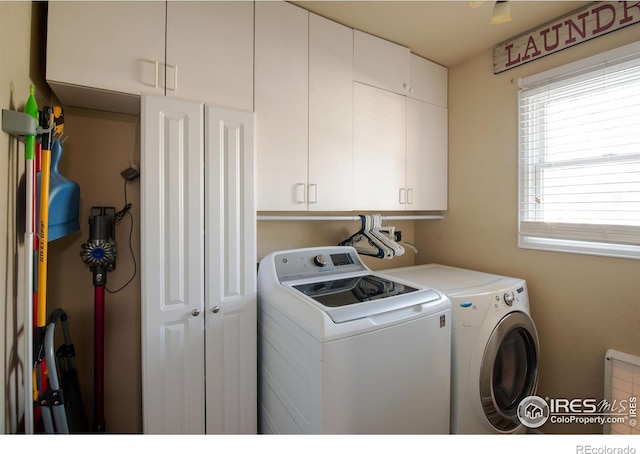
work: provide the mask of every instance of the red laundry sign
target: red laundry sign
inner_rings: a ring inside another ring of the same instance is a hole
[[[493,51],[494,67],[494,75],[510,69],[608,33],[640,22],[640,2],[618,1],[620,2],[598,2],[591,4],[564,17],[555,20],[494,47]]]

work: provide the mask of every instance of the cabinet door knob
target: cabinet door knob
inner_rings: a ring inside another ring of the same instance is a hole
[[[198,309],[194,309],[191,313],[192,316],[196,317],[200,314],[200,310]]]
[[[214,314],[219,312],[220,311],[220,307],[218,306],[214,306],[211,310]]]

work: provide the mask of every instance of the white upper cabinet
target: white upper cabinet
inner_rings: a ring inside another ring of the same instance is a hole
[[[353,103],[352,60],[353,34],[352,30],[339,24],[311,13],[309,19],[309,155],[308,210],[351,210],[353,206],[352,127]]]
[[[448,79],[448,72],[447,68],[430,61],[414,54],[410,55],[410,92],[409,97],[445,108],[447,107]]]
[[[212,103],[229,107],[252,110],[253,62],[253,2],[216,2],[146,1],[107,2],[97,1],[57,1],[49,3],[48,14],[47,59],[46,79],[62,104],[128,113],[138,113],[141,93],[163,94]]]
[[[363,84],[354,83],[353,141],[354,145],[353,164],[354,195],[355,199],[354,210],[395,210],[426,211],[447,209],[447,109]]]
[[[169,1],[167,7],[167,53],[166,64],[162,70],[166,70],[166,95],[203,101],[222,106],[253,111],[253,2],[247,1],[212,2],[194,1]],[[160,81],[164,80],[164,74],[160,74]]]
[[[147,93],[255,112],[256,176],[257,210],[268,211],[437,210],[446,208],[447,69],[412,53],[406,47],[339,24],[285,1],[204,1],[153,0],[147,1],[49,1],[46,78],[62,105],[136,114],[140,112],[140,94]]]
[[[138,2],[56,2],[48,4],[47,53],[46,79],[62,103],[68,105],[134,112],[139,110],[141,92],[163,93],[159,83],[160,66],[164,58],[164,38],[165,2],[142,1]],[[108,92],[118,92],[123,94],[115,97]],[[99,89],[97,93],[89,89]]]
[[[446,108],[413,99],[407,97],[407,150],[406,173],[406,210],[447,210],[448,197],[448,131],[447,127],[448,117],[448,112]]]
[[[353,208],[357,210],[404,210],[406,205],[405,171],[406,167],[406,97],[356,82],[354,88],[353,143],[353,176],[355,203]]]
[[[353,30],[284,2],[256,2],[255,95],[258,193],[258,210],[308,211],[352,210],[352,131],[353,81],[352,64]]]
[[[255,94],[257,181],[257,210],[307,210],[309,84],[308,51],[308,11],[284,2],[255,2]]]
[[[353,59],[354,73],[354,80],[369,85],[403,95],[410,95],[410,50],[405,47],[354,29]]]

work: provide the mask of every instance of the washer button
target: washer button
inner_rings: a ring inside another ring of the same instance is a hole
[[[325,267],[328,263],[328,259],[326,255],[322,254],[315,256],[314,261],[315,264],[320,267]]]

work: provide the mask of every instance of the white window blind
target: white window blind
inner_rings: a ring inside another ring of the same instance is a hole
[[[612,255],[620,255],[620,245],[627,245],[632,249],[640,246],[640,52],[607,60],[581,68],[574,65],[567,72],[557,71],[552,77],[523,79],[519,96],[519,158],[520,174],[519,203],[519,230],[521,246],[531,247],[535,244],[545,244],[547,249],[557,249],[552,244],[568,246],[571,241],[580,242],[586,248],[575,252],[585,252],[590,248],[597,253],[606,253],[607,244],[617,251]]]

